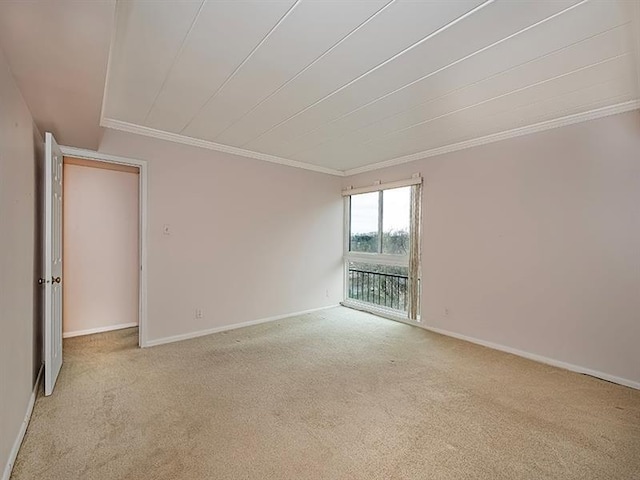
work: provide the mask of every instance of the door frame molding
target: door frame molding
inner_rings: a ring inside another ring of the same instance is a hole
[[[148,164],[146,160],[127,158],[79,148],[59,145],[64,156],[72,157],[120,165],[139,167],[139,259],[140,263],[139,278],[139,333],[138,346],[143,348],[148,346],[148,338],[147,331],[148,327],[147,316],[148,309],[147,304],[148,267],[147,263],[148,219]]]

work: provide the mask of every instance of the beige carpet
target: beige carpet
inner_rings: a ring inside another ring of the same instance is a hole
[[[343,308],[335,309],[149,349],[137,349],[137,329],[65,340],[65,362],[53,397],[39,397],[14,472],[13,479],[157,479],[510,479],[640,479],[640,392]]]

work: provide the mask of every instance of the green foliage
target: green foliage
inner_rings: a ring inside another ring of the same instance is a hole
[[[382,245],[382,253],[388,254],[409,255],[409,232],[405,230],[398,230],[396,231],[383,232]],[[350,250],[354,252],[371,253],[378,253],[378,236],[377,232],[351,234],[351,246]]]
[[[377,253],[378,245],[378,233],[367,233],[365,234],[355,234],[351,236],[351,245],[350,250],[356,252]]]

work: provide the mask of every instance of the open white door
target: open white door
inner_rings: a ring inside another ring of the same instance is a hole
[[[45,173],[44,212],[45,216],[44,241],[44,265],[45,273],[44,277],[45,293],[44,317],[45,369],[45,395],[51,395],[63,361],[62,350],[62,214],[62,195],[63,155],[51,133],[45,133]]]

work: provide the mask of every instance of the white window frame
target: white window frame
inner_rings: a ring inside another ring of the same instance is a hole
[[[351,196],[365,193],[378,192],[422,183],[422,178],[418,175],[409,180],[382,184],[378,183],[372,186],[345,190],[342,193],[344,197],[344,213],[343,278],[344,289],[342,305],[364,311],[395,320],[410,323],[415,323],[409,319],[407,312],[356,300],[349,298],[349,263],[353,262],[374,264],[388,266],[409,267],[409,255],[362,252],[354,252],[350,251],[351,233]],[[379,198],[378,227],[378,239],[380,252],[382,252],[383,230],[383,214],[384,192]]]

